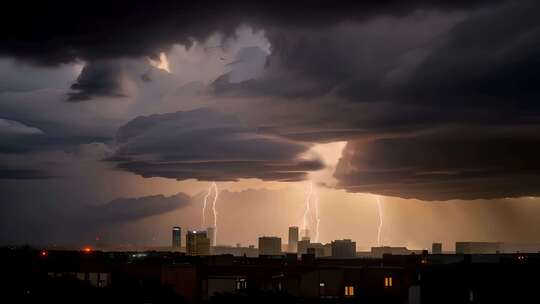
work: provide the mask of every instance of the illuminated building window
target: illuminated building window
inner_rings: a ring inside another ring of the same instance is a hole
[[[322,297],[326,296],[325,295],[325,288],[326,284],[324,282],[320,282],[319,285],[319,295]]]
[[[247,289],[247,280],[243,278],[240,278],[236,280],[236,290],[240,290]]]
[[[392,277],[385,277],[384,280],[384,286],[387,287],[391,287],[393,286],[393,282]]]
[[[353,297],[354,295],[354,286],[345,286],[345,296],[348,297]]]

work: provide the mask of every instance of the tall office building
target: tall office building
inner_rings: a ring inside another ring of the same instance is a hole
[[[213,227],[208,227],[207,230],[207,234],[210,241],[210,245],[212,246],[216,246],[216,239],[215,228]]]
[[[177,226],[176,226],[172,228],[172,248],[174,249],[178,249],[178,251],[181,247],[181,228]]]
[[[281,253],[281,238],[277,237],[272,237],[262,236],[264,237],[259,237],[258,241],[259,249],[259,255],[280,255]]]
[[[288,238],[288,251],[291,252],[297,252],[298,248],[299,234],[299,228],[295,226],[291,226],[293,227],[289,227]]]
[[[332,249],[332,257],[337,258],[352,258],[356,257],[356,242],[353,242],[349,239],[346,239],[342,240],[338,240],[332,241],[331,245]]]
[[[207,231],[188,230],[186,236],[186,254],[194,256],[203,255],[210,255],[210,240],[207,236]]]
[[[432,254],[442,254],[442,243],[433,243],[432,246]]]

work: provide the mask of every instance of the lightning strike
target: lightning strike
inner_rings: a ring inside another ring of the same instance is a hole
[[[315,218],[315,242],[318,243],[319,241],[319,228],[320,224],[319,209],[319,197],[317,192],[316,191],[312,193],[314,194]]]
[[[307,197],[306,198],[305,204],[305,208],[303,216],[302,230],[304,230],[307,228],[308,222],[308,216],[310,213],[310,203],[311,197],[313,193],[313,184],[311,181],[310,184]]]
[[[381,235],[383,224],[382,205],[381,201],[379,196],[377,194],[376,199],[378,207],[379,220],[378,231],[377,240],[379,248],[381,245]]]
[[[206,213],[207,203],[208,199],[212,192],[212,189],[213,185],[211,184],[208,189],[207,193],[204,197],[202,213],[202,220],[201,227],[204,228],[206,223]]]
[[[218,199],[218,188],[216,183],[214,181],[211,186],[214,190],[214,199],[212,205],[212,209],[214,220],[214,227],[215,231],[214,236],[214,240],[212,240],[212,242],[213,244],[217,244],[217,233],[218,233],[217,216],[218,214],[216,208],[216,203]]]

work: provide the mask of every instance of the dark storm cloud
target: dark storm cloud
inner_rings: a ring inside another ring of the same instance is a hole
[[[7,188],[0,184],[2,192],[2,204],[0,204],[0,215],[3,225],[0,231],[0,244],[19,244],[23,242],[30,242],[34,244],[48,244],[55,243],[77,245],[94,240],[96,234],[106,236],[117,235],[124,225],[140,220],[158,216],[180,209],[188,207],[192,202],[192,197],[180,192],[180,193],[170,196],[157,195],[134,198],[120,198],[102,204],[84,205],[77,204],[71,199],[65,199],[66,195],[59,195],[44,193],[37,194],[30,191],[23,193],[16,187]],[[129,240],[136,240],[136,237],[130,237]]]
[[[425,200],[471,199],[534,196],[540,195],[540,139],[538,135],[539,127],[493,127],[469,126],[449,128],[403,138],[390,138],[361,142],[349,142],[337,167],[335,176],[339,181],[338,187],[355,192],[365,192]]]
[[[0,180],[5,179],[17,180],[26,179],[43,179],[55,177],[48,173],[40,170],[33,169],[11,168],[0,165]]]
[[[71,86],[72,91],[69,95],[68,100],[73,102],[89,100],[95,97],[127,97],[122,91],[122,85],[123,69],[120,63],[109,61],[100,61],[98,62],[91,62],[85,65],[77,79]]]
[[[259,178],[265,180],[294,181],[303,179],[308,171],[320,169],[322,165],[318,159],[301,158],[301,154],[307,151],[309,146],[288,141],[275,137],[263,136],[245,125],[235,116],[208,109],[197,110],[139,117],[129,122],[118,131],[117,138],[119,147],[110,160],[119,162],[118,167],[146,177],[164,177],[180,179],[218,180],[222,181],[243,178]]]
[[[136,220],[151,216],[155,216],[178,209],[185,206],[191,202],[191,197],[183,193],[179,193],[173,196],[167,197],[160,195],[137,198],[122,198],[111,201],[105,204],[92,206],[85,209],[83,217],[91,222],[118,223]]]
[[[537,55],[540,48],[540,5],[535,1],[520,1],[479,15],[474,18],[470,18],[456,26],[448,35],[446,41],[429,56],[418,69],[403,91],[411,102],[432,103],[435,98],[437,104],[449,108],[477,107],[482,108],[509,109],[514,108],[537,112],[539,108],[537,102],[540,92],[538,85],[540,81],[540,62]]]
[[[539,110],[538,106],[540,71],[537,53],[540,48],[539,4],[534,1],[519,1],[457,16],[430,16],[420,14],[392,19],[376,19],[359,24],[347,24],[317,31],[301,30],[287,32],[273,31],[268,32],[274,51],[270,57],[265,76],[244,83],[230,84],[226,78],[218,79],[214,85],[218,94],[250,97],[269,96],[284,100],[296,106],[303,104],[304,111],[298,111],[298,121],[287,131],[287,125],[266,129],[290,138],[311,141],[351,140],[337,170],[338,187],[353,191],[432,200],[494,198],[539,195],[540,179],[536,155],[539,151]],[[326,104],[313,101],[329,97],[335,98]]]
[[[62,1],[46,2],[24,1],[9,1],[4,7],[0,25],[3,42],[0,48],[0,54],[43,65],[52,65],[69,62],[79,59],[89,60],[125,57],[155,56],[175,43],[188,43],[192,38],[201,39],[216,31],[230,33],[238,25],[245,22],[258,26],[305,27],[325,26],[346,20],[363,20],[378,15],[401,15],[406,14],[418,8],[450,9],[471,7],[494,2],[485,0],[469,1],[406,1],[401,0],[385,1],[351,1],[336,3],[332,1],[266,1],[261,3],[250,1],[176,1],[169,0],[153,1],[97,1]]]

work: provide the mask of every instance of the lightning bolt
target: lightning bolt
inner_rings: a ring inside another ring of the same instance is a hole
[[[212,192],[212,185],[213,187],[212,183],[208,189],[207,193],[204,198],[203,204],[202,215],[202,222],[201,227],[204,228],[206,221],[206,213],[207,203],[208,199]]]
[[[216,183],[214,181],[211,186],[214,190],[215,196],[214,194],[214,199],[212,205],[212,209],[214,220],[214,240],[212,240],[212,242],[215,246],[216,245],[218,229],[217,220],[217,216],[218,214],[216,208],[216,203],[218,199],[218,188]]]
[[[319,243],[319,227],[320,223],[319,210],[319,197],[317,191],[313,192],[314,196],[315,216],[316,224],[315,228],[316,232],[315,237],[315,242]]]
[[[381,201],[379,196],[377,194],[376,199],[378,207],[379,220],[378,231],[377,240],[379,248],[381,245],[381,235],[383,224],[382,205]]]
[[[310,212],[310,203],[311,197],[313,193],[313,184],[311,181],[310,184],[307,197],[306,198],[305,204],[305,208],[303,216],[302,230],[304,230],[307,228],[308,222],[308,216]]]

